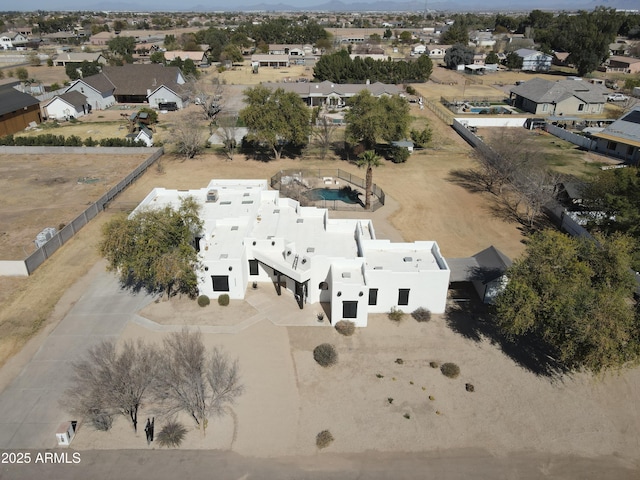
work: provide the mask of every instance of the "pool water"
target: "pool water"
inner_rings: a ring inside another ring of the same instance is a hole
[[[510,110],[500,106],[494,106],[492,107],[474,107],[470,108],[470,112],[473,113],[479,113],[490,114],[494,113],[499,114],[508,114],[512,112]]]
[[[319,200],[340,201],[349,204],[359,204],[358,197],[359,193],[357,191],[337,189],[319,188],[308,190],[305,194],[309,199],[315,201]]]

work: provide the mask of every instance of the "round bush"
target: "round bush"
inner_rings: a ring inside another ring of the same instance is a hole
[[[204,307],[209,305],[210,304],[210,300],[208,296],[206,295],[201,295],[197,298],[197,302],[200,307]]]
[[[319,345],[314,349],[313,354],[314,358],[318,364],[324,367],[328,367],[336,363],[338,357],[334,347],[331,344],[325,343]]]
[[[172,420],[165,425],[157,435],[157,440],[161,447],[178,447],[182,442],[188,430],[180,423]]]
[[[452,363],[444,363],[440,368],[442,374],[449,378],[456,378],[458,377],[460,373],[460,369],[456,364]]]
[[[399,322],[403,319],[404,315],[404,313],[402,310],[395,307],[392,307],[392,308],[388,314],[389,319],[395,322]]]
[[[340,321],[335,324],[335,329],[341,334],[345,336],[350,336],[354,334],[355,330],[355,323],[351,321],[343,320]]]
[[[433,361],[432,360],[429,364],[431,368],[435,368],[434,369],[439,367],[439,366],[438,362]]]
[[[218,304],[221,306],[228,306],[230,301],[229,295],[227,294],[223,294],[218,297]]]
[[[413,311],[411,315],[416,321],[421,322],[426,322],[430,321],[431,317],[431,313],[429,310],[422,307],[419,307],[419,308]]]
[[[324,430],[319,433],[318,434],[316,438],[316,444],[319,449],[325,448],[331,444],[334,440],[333,436],[329,430]]]

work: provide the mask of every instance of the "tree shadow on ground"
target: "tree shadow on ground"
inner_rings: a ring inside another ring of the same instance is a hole
[[[486,339],[490,341],[492,345],[497,345],[502,351],[506,355],[521,367],[536,375],[556,380],[570,371],[563,363],[554,358],[548,346],[533,336],[525,336],[511,340],[501,333],[494,321],[489,307],[481,302],[477,294],[470,283],[460,283],[452,284],[451,296],[449,300],[445,314],[445,320],[448,326],[453,332],[476,342],[480,342]]]
[[[464,188],[471,193],[476,193],[489,192],[482,173],[474,169],[462,169],[458,170],[453,170],[449,172],[448,181]]]

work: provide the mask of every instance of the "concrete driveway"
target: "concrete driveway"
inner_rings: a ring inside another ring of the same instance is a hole
[[[58,445],[54,434],[61,423],[72,419],[59,403],[63,396],[63,392],[68,388],[72,362],[80,358],[87,349],[105,339],[117,339],[127,323],[138,310],[154,299],[143,293],[135,295],[121,289],[115,276],[104,271],[104,264],[100,261],[87,277],[92,279],[81,297],[64,318],[46,339],[32,359],[0,395],[0,449],[52,448]]]

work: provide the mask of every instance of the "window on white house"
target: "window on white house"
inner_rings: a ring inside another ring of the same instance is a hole
[[[228,292],[229,290],[229,277],[225,275],[226,276],[218,276],[212,275],[213,291],[217,291]]]
[[[409,297],[410,289],[399,289],[398,294],[398,305],[401,306],[405,306],[409,304]]]
[[[370,289],[369,290],[369,294],[368,305],[377,305],[378,288],[372,288]]]
[[[345,318],[357,318],[357,310],[358,302],[356,301],[343,301],[343,313],[342,317]]]

